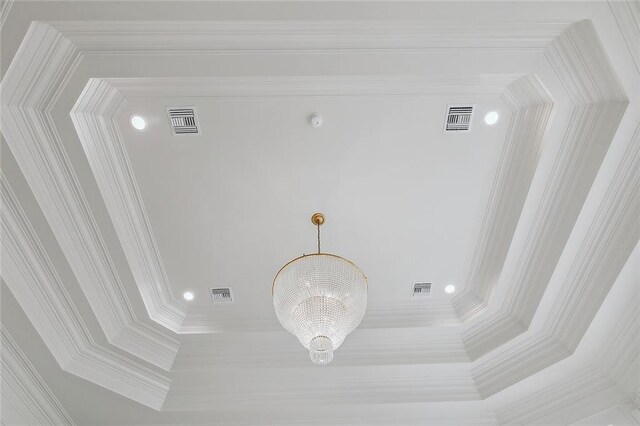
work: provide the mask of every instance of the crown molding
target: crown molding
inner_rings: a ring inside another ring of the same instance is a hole
[[[545,51],[546,56],[556,73],[567,93],[575,105],[583,105],[610,101],[615,102],[628,103],[628,99],[616,74],[613,70],[593,24],[590,20],[584,20],[572,25],[553,41]]]
[[[428,402],[361,404],[352,404],[341,402],[328,404],[314,403],[310,405],[288,404],[286,400],[278,400],[269,408],[241,402],[233,408],[225,407],[197,413],[198,418],[215,418],[218,423],[226,425],[243,425],[254,424],[278,426],[329,425],[351,425],[384,426],[393,425],[484,426],[499,426],[494,413],[479,402],[460,402],[456,403]],[[211,420],[189,422],[190,425],[207,426],[211,424]],[[184,412],[175,411],[166,415],[179,419],[184,418]],[[162,425],[180,426],[184,424],[184,419]],[[451,415],[455,411],[455,416]]]
[[[597,104],[576,108],[561,144],[561,150],[554,163],[541,200],[535,203],[538,207],[527,231],[527,237],[519,247],[510,247],[516,255],[511,264],[506,263],[499,280],[508,284],[505,298],[496,312],[487,313],[463,331],[463,340],[472,359],[477,359],[522,333],[527,329],[554,271],[609,145],[624,111],[625,104],[616,103],[610,106]]]
[[[493,285],[498,279],[503,266],[538,163],[542,139],[549,125],[553,108],[552,99],[537,77],[530,75],[521,78],[508,86],[502,97],[504,102],[513,112],[487,205],[464,289],[453,298],[453,304],[460,319],[464,321],[486,308]]]
[[[1,1],[0,2],[0,29],[2,29],[10,12],[12,6],[15,0],[3,0]]]
[[[75,425],[74,421],[12,337],[4,327],[0,326],[1,347],[2,383],[1,391],[3,412],[2,417],[2,423],[10,424]]]
[[[596,411],[608,407],[617,403],[623,394],[619,388],[610,380],[605,377],[596,369],[589,367],[578,372],[568,378],[553,384],[543,391],[539,391],[520,400],[505,409],[498,410],[496,415],[500,424],[511,425],[540,424],[556,424],[554,418],[575,404],[584,404],[588,400],[589,409]]]
[[[441,364],[467,364],[469,360],[459,335],[448,327],[426,328],[416,327],[400,329],[357,329],[350,335],[349,340],[342,345],[340,353],[333,362],[336,367],[367,366]],[[253,367],[270,368],[281,366],[300,368],[308,367],[308,358],[300,354],[290,336],[279,331],[263,332],[220,333],[214,334],[205,339],[188,339],[182,345],[171,372],[177,375],[189,371],[209,371],[220,367],[239,368],[249,365]],[[261,348],[258,352],[254,348]]]
[[[186,44],[193,51],[247,52],[288,51],[320,52],[325,51],[362,51],[471,50],[523,50],[543,51],[552,39],[562,32],[571,23],[565,22],[513,23],[498,27],[492,24],[480,24],[476,22],[466,25],[440,22],[427,25],[405,21],[390,22],[386,21],[270,21],[184,21],[58,21],[49,23],[67,36],[82,50],[101,52],[183,52]]]
[[[599,366],[603,372],[608,378],[617,383],[621,381],[628,370],[633,364],[640,353],[640,293],[636,291],[629,300],[615,327],[609,334],[607,340],[593,362],[593,364]]]
[[[628,418],[630,423],[635,422],[640,425],[640,387],[634,391],[628,394],[627,398],[623,400],[619,407],[622,413]]]
[[[160,409],[169,389],[170,379],[148,368],[96,343],[76,308],[62,281],[56,272],[41,243],[4,176],[0,175],[2,186],[2,236],[3,246],[2,269],[3,279],[59,364],[64,370],[153,408]]]
[[[138,286],[143,300],[152,320],[159,323],[175,332],[179,332],[186,310],[186,305],[173,303],[174,299],[170,283],[152,232],[151,227],[128,157],[124,144],[114,117],[125,102],[124,96],[116,89],[106,82],[99,79],[90,79],[71,111],[70,115],[102,195],[136,282],[149,284]],[[178,348],[177,342],[172,349],[172,360]]]
[[[590,407],[580,410],[583,415],[587,409],[593,412],[621,403],[625,400],[633,401],[633,394],[625,395],[623,390],[617,384],[626,370],[632,365],[640,350],[640,305],[637,292],[627,304],[613,330],[599,347],[601,348],[592,358],[588,365],[568,377],[551,384],[543,389],[530,395],[524,395],[519,400],[509,403],[506,407],[498,409],[496,415],[501,424],[529,424],[534,423],[543,424],[553,422],[553,417],[575,404]]]
[[[640,75],[640,2],[631,0],[608,0],[609,6],[619,28],[635,66],[636,70]]]
[[[552,43],[546,52],[546,56],[572,101],[576,102],[562,138],[556,145],[560,146],[540,199],[535,201],[536,208],[533,217],[522,216],[519,221],[530,225],[522,242],[509,247],[515,256],[506,260],[498,282],[508,287],[503,300],[498,302],[499,309],[481,316],[463,332],[463,338],[471,359],[477,359],[514,338],[528,328],[562,253],[594,180],[621,121],[628,102],[616,76],[608,61],[591,21],[581,21],[568,29]]]
[[[598,205],[587,219],[588,227],[573,238],[580,238],[577,252],[567,259],[568,266],[565,273],[556,272],[550,286],[559,288],[559,294],[555,296],[551,309],[545,316],[541,331],[521,339],[507,348],[492,352],[485,360],[471,368],[479,390],[484,397],[489,396],[570,355],[574,352],[626,261],[640,239],[640,224],[637,219],[640,215],[640,124],[634,135],[626,144],[626,148],[614,175],[608,184]]]
[[[0,93],[3,110],[1,121],[3,134],[47,219],[93,310],[109,342],[141,358],[149,357],[151,362],[166,370],[170,368],[178,348],[178,341],[167,333],[161,332],[143,323],[135,314],[99,230],[52,119],[50,110],[78,65],[81,55],[76,46],[57,31],[46,24],[33,23],[0,85]],[[148,286],[159,292],[155,285]],[[46,64],[46,66],[36,66],[32,64]]]
[[[252,408],[268,408],[286,401],[288,405],[297,405],[315,407],[337,404],[348,399],[351,404],[381,404],[418,403],[444,401],[477,401],[479,396],[469,373],[468,366],[457,364],[446,366],[442,364],[349,366],[349,368],[311,369],[306,366],[296,368],[282,363],[267,369],[260,365],[252,366],[242,365],[233,367],[221,366],[211,369],[196,371],[183,371],[175,381],[163,407],[163,411],[212,410],[236,407],[244,401],[252,400]],[[239,371],[252,375],[252,381],[237,381]],[[231,386],[235,391],[229,392]]]
[[[425,96],[449,93],[459,94],[490,95],[494,96],[502,94],[506,87],[521,76],[517,74],[497,74],[499,75],[463,76],[417,76],[413,75],[401,76],[370,75],[348,76],[303,76],[271,77],[253,76],[231,77],[177,78],[105,78],[100,80],[116,88],[125,98],[144,97],[164,97],[183,96],[187,97],[260,98],[320,97],[325,98],[346,97],[395,96]],[[87,101],[82,101],[82,109],[97,109]]]

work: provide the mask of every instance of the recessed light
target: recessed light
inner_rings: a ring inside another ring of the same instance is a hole
[[[188,301],[190,301],[194,299],[194,294],[192,292],[188,291],[183,293],[183,298]]]
[[[499,118],[499,115],[497,111],[491,111],[484,115],[484,120],[487,125],[492,125],[496,124]]]
[[[444,289],[445,293],[450,294],[454,293],[456,289],[456,287],[454,285],[450,284],[451,285],[447,285]]]
[[[139,130],[144,130],[146,127],[146,122],[144,118],[142,116],[138,115],[132,115],[130,118],[130,123],[134,129]]]

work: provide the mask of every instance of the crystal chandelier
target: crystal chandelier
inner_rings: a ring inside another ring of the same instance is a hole
[[[361,322],[367,306],[367,279],[363,272],[352,262],[340,256],[320,252],[320,227],[325,221],[324,215],[317,213],[312,216],[312,223],[317,226],[318,254],[303,255],[289,262],[282,267],[274,279],[272,289],[273,302],[277,317],[285,329],[296,336],[305,348],[309,349],[311,359],[315,364],[325,365],[333,360],[333,351],[340,347],[344,340]]]

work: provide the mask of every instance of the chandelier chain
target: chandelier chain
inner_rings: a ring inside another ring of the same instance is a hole
[[[322,253],[321,252],[320,232],[320,223],[317,223],[317,234],[318,250],[318,254]]]

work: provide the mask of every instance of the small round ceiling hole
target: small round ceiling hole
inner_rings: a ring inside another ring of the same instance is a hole
[[[456,287],[454,285],[450,284],[444,288],[445,293],[450,294],[454,293],[456,289]]]
[[[144,118],[142,116],[138,115],[132,115],[130,118],[130,123],[133,128],[137,130],[144,130],[146,127],[146,122]]]
[[[194,299],[194,294],[192,292],[188,291],[183,293],[183,298],[188,301],[190,301]]]
[[[499,115],[497,111],[491,111],[484,115],[484,120],[487,125],[493,125],[497,123],[499,118]]]

